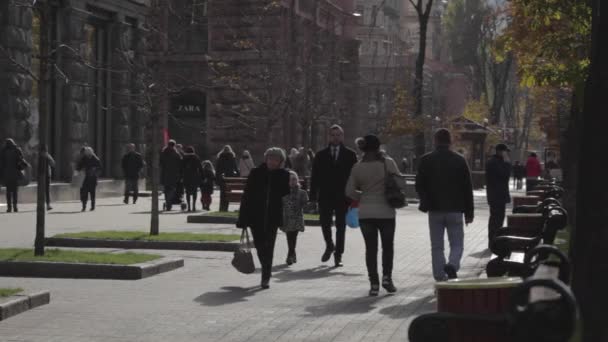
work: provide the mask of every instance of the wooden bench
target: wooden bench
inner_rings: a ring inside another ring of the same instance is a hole
[[[232,203],[236,203],[240,204],[247,180],[247,178],[243,177],[223,177],[224,183],[225,195],[229,204]],[[307,189],[310,181],[310,177],[306,177],[300,180],[301,185],[303,189]]]
[[[512,276],[524,276],[528,273],[524,260],[525,253],[542,243],[548,245],[553,245],[557,232],[563,229],[567,226],[567,213],[562,207],[555,207],[548,210],[544,215],[542,230],[535,235],[531,234],[533,230],[525,231],[529,234],[521,234],[521,229],[513,229],[506,227],[500,229],[497,235],[491,243],[491,248],[493,255],[486,267],[486,274],[490,277],[495,277],[507,275]]]
[[[421,315],[413,320],[409,328],[408,335],[410,342],[568,342],[573,335],[577,321],[577,307],[575,298],[566,284],[562,281],[562,269],[570,268],[566,257],[552,246],[540,246],[528,254],[525,258],[532,270],[531,277],[519,282],[513,278],[491,278],[480,280],[473,286],[467,286],[467,281],[454,282],[450,281],[437,285],[438,301],[438,312]],[[562,263],[557,266],[551,264],[548,254],[557,253]],[[455,293],[459,286],[461,289],[460,293]]]

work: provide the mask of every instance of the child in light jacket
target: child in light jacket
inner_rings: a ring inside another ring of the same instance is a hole
[[[296,246],[298,233],[305,231],[304,209],[309,199],[306,191],[300,188],[300,182],[297,173],[293,171],[290,171],[290,193],[282,198],[283,206],[283,225],[281,229],[287,235],[288,250],[288,254],[286,262],[289,265],[297,262],[296,253]]]

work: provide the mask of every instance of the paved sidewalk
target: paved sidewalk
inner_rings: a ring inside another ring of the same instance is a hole
[[[211,252],[147,251],[185,258],[186,264],[184,268],[140,281],[0,278],[0,287],[21,287],[28,291],[51,290],[51,304],[12,318],[0,324],[0,341],[125,341],[291,341],[407,341],[407,330],[410,322],[417,314],[434,310],[433,281],[431,274],[430,249],[426,217],[413,206],[399,211],[397,228],[394,279],[399,291],[393,296],[383,292],[376,298],[366,297],[369,287],[365,269],[363,240],[358,230],[348,229],[344,267],[336,269],[320,262],[324,246],[320,228],[310,227],[300,236],[298,248],[298,264],[288,267],[284,263],[286,252],[285,235],[279,234],[275,255],[276,267],[269,291],[258,290],[259,274],[241,275],[230,267],[231,253]],[[47,235],[70,231],[113,229],[147,229],[150,199],[144,198],[135,206],[124,206],[119,198],[100,200],[96,212],[78,213],[79,203],[59,203],[48,217]],[[476,222],[465,229],[465,251],[460,276],[478,276],[487,260],[480,251],[485,250],[487,214],[483,197],[476,197],[477,205]],[[36,218],[32,206],[24,205],[20,214],[0,214],[0,246],[32,246]],[[240,232],[230,226],[187,224],[185,214],[175,212],[161,215],[161,231],[213,231]]]

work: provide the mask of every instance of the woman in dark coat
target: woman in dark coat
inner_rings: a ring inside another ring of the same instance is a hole
[[[282,198],[290,193],[289,179],[291,174],[281,166],[285,161],[285,155],[283,150],[279,148],[270,148],[264,155],[265,162],[252,170],[247,180],[241,202],[237,227],[244,229],[251,228],[255,246],[262,269],[261,287],[265,289],[269,287],[275,242],[278,228],[282,225],[283,215]]]
[[[229,203],[225,195],[225,183],[223,180],[224,177],[239,177],[239,171],[236,156],[232,149],[230,145],[226,145],[221,152],[217,155],[216,172],[216,179],[218,184],[220,188],[220,211],[228,211]]]
[[[216,177],[215,172],[213,165],[210,160],[206,160],[202,162],[202,166],[203,170],[200,187],[201,193],[201,202],[204,210],[210,211],[210,206],[212,202],[212,195],[214,191],[214,186]]]
[[[181,179],[182,157],[176,149],[176,142],[173,140],[169,140],[168,144],[163,150],[160,157],[161,175],[161,183],[163,187],[165,198],[166,210],[171,211],[172,205],[176,203],[177,186]]]
[[[102,166],[99,158],[95,154],[91,147],[85,147],[84,153],[83,157],[79,161],[77,167],[78,171],[84,172],[85,175],[84,180],[80,189],[80,194],[82,205],[82,212],[85,212],[88,199],[89,195],[91,200],[91,205],[90,209],[91,211],[95,210],[96,188],[100,171]]]
[[[21,150],[11,138],[5,140],[5,145],[0,154],[0,177],[6,188],[7,212],[18,212],[18,186],[19,182],[24,176],[22,171],[26,169],[29,165],[25,160]]]
[[[183,182],[185,190],[188,211],[196,211],[196,204],[198,188],[201,182],[203,172],[200,158],[196,155],[193,147],[189,146],[185,148],[182,163]]]

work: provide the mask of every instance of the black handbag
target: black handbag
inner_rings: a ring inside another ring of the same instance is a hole
[[[397,181],[396,177],[400,176],[396,174],[390,174],[387,169],[386,163],[386,159],[383,160],[384,165],[385,175],[385,196],[388,203],[390,207],[397,209],[405,207],[408,205],[407,200],[405,194],[402,190]]]
[[[237,249],[234,253],[234,256],[232,260],[232,264],[235,269],[240,272],[246,274],[250,274],[255,272],[255,267],[250,247],[250,241],[248,232],[248,228],[244,228],[241,236],[240,243]]]

